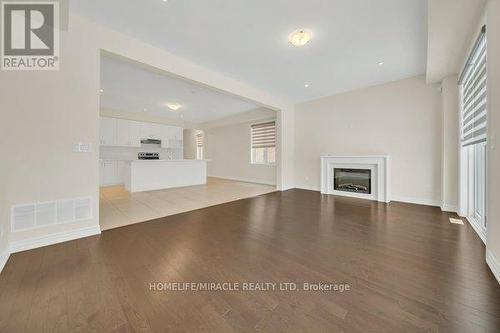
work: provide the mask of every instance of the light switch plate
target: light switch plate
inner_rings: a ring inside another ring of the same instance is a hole
[[[79,142],[81,143],[73,143],[73,152],[78,153],[89,153],[92,151],[92,147],[91,143],[83,143]]]
[[[84,153],[88,153],[91,152],[91,144],[89,143],[80,143],[80,152]]]

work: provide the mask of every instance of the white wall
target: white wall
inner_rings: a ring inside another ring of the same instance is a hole
[[[442,161],[441,159],[442,174],[441,189],[442,193],[441,208],[446,211],[458,212],[459,170],[459,116],[460,112],[459,103],[459,99],[458,78],[456,74],[445,78],[442,82]]]
[[[168,117],[164,117],[152,115],[142,112],[132,112],[116,110],[100,108],[100,115],[103,117],[108,117],[149,123],[155,123],[186,128],[195,128],[196,124],[189,122],[184,121],[180,119],[173,119]]]
[[[8,224],[9,218],[9,211],[7,205],[7,158],[2,158],[0,162],[0,271],[2,270],[3,266],[8,258],[8,237],[10,229]],[[3,118],[3,112],[0,116],[2,116],[0,120],[1,131],[0,136],[0,142],[2,143],[6,142],[5,131],[5,123]],[[6,144],[0,144],[0,155],[5,157],[6,149]]]
[[[200,128],[205,128],[203,129],[218,127],[227,126],[241,123],[246,122],[251,122],[258,121],[263,119],[276,118],[276,112],[264,107],[259,108],[255,109],[241,113],[215,120],[206,122],[200,124]]]
[[[487,219],[488,223],[487,238],[487,259],[490,266],[495,273],[500,283],[500,176],[499,172],[500,168],[500,68],[500,0],[489,0],[487,7],[488,68],[488,119],[489,129],[488,176],[488,206]]]
[[[416,202],[440,206],[441,197],[441,97],[437,87],[425,84],[424,75],[408,79],[304,103],[296,106],[295,128],[296,136],[295,159],[295,182],[298,187],[320,190],[320,156],[326,154],[340,155],[363,154],[387,154],[391,156],[392,170],[392,192],[393,200]]]
[[[225,178],[272,185],[276,185],[276,166],[272,165],[255,165],[251,164],[250,146],[251,141],[250,132],[250,125],[254,122],[243,122],[245,123],[234,124],[226,126],[211,128],[205,130],[205,158],[208,159],[208,176]]]
[[[83,29],[74,26],[75,22],[70,22],[70,33],[61,31],[61,70],[52,72],[35,71],[23,72],[0,72],[0,111],[6,115],[7,129],[7,137],[16,139],[10,141],[7,147],[8,153],[7,207],[18,204],[49,201],[58,199],[90,196],[93,201],[93,218],[88,221],[43,227],[29,231],[10,233],[9,242],[19,242],[64,232],[68,233],[85,228],[93,228],[98,231],[99,167],[98,161],[99,69],[99,51],[90,35]],[[93,149],[91,153],[76,154],[71,151],[73,142],[83,142],[92,143]]]
[[[101,51],[122,56],[134,61],[216,88],[279,110],[279,134],[283,144],[293,146],[293,128],[286,128],[293,120],[293,105],[264,91],[205,68],[150,45],[77,16],[70,15],[68,32],[61,32],[61,70],[54,72],[2,72],[0,76],[0,109],[8,125],[6,134],[13,139],[7,148],[9,163],[7,167],[7,196],[1,205],[9,208],[16,204],[54,200],[60,198],[83,196],[91,196],[94,203],[94,218],[84,222],[46,227],[30,231],[11,233],[8,242],[30,242],[35,238],[45,238],[87,227],[98,228],[99,168],[98,127],[99,105],[99,63]],[[280,175],[278,182],[281,188],[293,187],[293,156],[290,147],[285,146],[282,153],[285,163],[279,163]],[[93,153],[76,154],[71,151],[73,142],[88,142],[93,144]]]

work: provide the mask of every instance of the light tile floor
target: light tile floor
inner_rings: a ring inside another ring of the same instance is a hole
[[[171,215],[232,201],[276,191],[274,186],[242,182],[209,177],[206,185],[202,185],[162,190],[132,193],[128,192],[123,186],[106,187],[100,188],[100,226],[102,230],[106,230]]]

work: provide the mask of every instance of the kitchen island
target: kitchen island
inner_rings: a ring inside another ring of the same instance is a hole
[[[128,192],[135,192],[156,190],[179,187],[206,184],[207,174],[207,164],[205,160],[135,160],[127,163],[125,174],[125,186]]]

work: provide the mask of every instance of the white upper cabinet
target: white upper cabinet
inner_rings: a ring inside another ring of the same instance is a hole
[[[167,148],[182,148],[182,141],[183,129],[179,127],[169,126],[165,126],[165,128],[163,134],[162,143],[162,147]]]
[[[141,147],[141,139],[154,139],[161,140],[163,148],[182,148],[183,133],[183,129],[179,127],[170,126],[152,123],[147,123],[111,118],[102,117],[100,120],[100,144],[106,146]]]
[[[161,135],[161,125],[153,123],[143,123],[143,125],[141,129],[141,133],[140,135],[142,139],[160,139]]]
[[[142,123],[127,120],[117,119],[117,146],[136,147],[140,147],[141,131]]]
[[[104,118],[100,118],[100,145],[109,146],[115,145],[116,143],[116,136],[117,126],[116,119],[110,118],[106,118],[102,117]]]
[[[131,146],[130,133],[130,122],[126,120],[118,119],[116,119],[116,129],[117,127],[116,144],[118,146]]]
[[[133,121],[129,121],[129,138],[131,143],[130,146],[135,147],[140,147],[141,145],[141,135],[145,124],[140,122]]]

